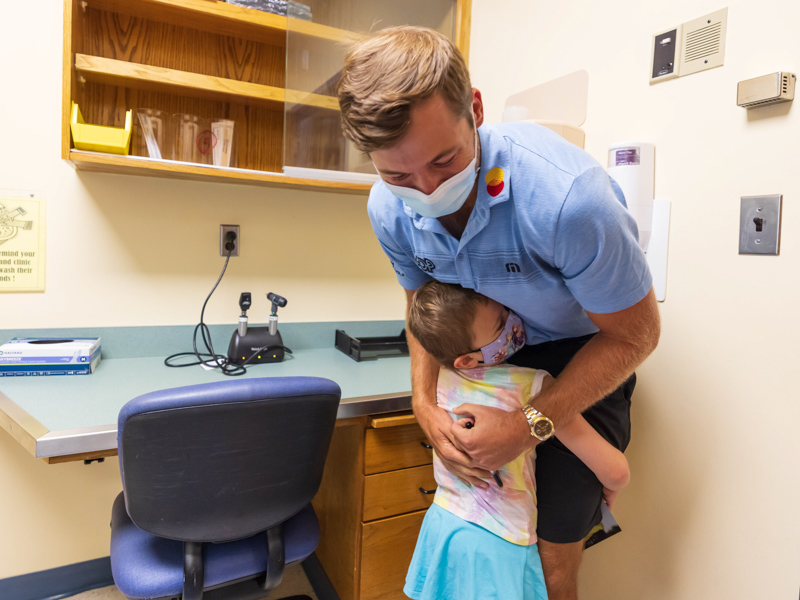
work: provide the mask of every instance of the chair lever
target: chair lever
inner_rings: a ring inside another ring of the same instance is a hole
[[[183,544],[184,550],[184,567],[183,600],[201,600],[203,595],[204,579],[203,542],[187,542]]]
[[[268,555],[266,572],[263,577],[259,582],[260,587],[265,590],[268,590],[278,586],[282,581],[285,562],[285,549],[282,529],[282,525],[280,524],[271,528],[266,531]]]

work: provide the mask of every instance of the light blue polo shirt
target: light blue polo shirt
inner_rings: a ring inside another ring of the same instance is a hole
[[[379,180],[371,190],[368,206],[372,226],[404,289],[414,290],[431,278],[473,289],[512,309],[525,321],[528,344],[584,335],[598,331],[585,312],[611,313],[630,307],[644,298],[653,284],[645,257],[639,246],[637,225],[626,207],[622,190],[591,156],[543,126],[515,123],[483,126],[479,129],[482,155],[476,204],[460,240],[454,239],[436,219],[423,217],[408,208]]]

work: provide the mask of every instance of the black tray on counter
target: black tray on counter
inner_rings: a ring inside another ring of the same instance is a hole
[[[409,352],[405,329],[397,336],[367,337],[359,338],[348,335],[344,330],[337,329],[335,333],[335,347],[354,360],[358,362],[366,358],[378,358],[386,356],[407,356]]]

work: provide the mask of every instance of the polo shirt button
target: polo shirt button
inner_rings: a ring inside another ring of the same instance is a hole
[[[459,260],[463,260],[463,253],[462,255],[461,253],[457,255],[457,259]]]

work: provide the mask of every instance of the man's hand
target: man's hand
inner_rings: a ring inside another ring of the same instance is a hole
[[[453,436],[451,432],[453,420],[445,410],[434,406],[418,411],[417,420],[446,469],[467,484],[482,488],[489,487],[485,480],[491,479],[491,473],[486,470],[476,468],[472,459],[453,444]]]
[[[530,428],[524,414],[519,410],[509,412],[501,409],[471,404],[463,404],[452,411],[453,413],[470,417],[474,424],[470,429],[466,427],[467,419],[461,419],[451,424],[450,431],[455,447],[471,457],[473,466],[491,471],[496,470],[513,460],[536,444],[538,440],[530,435]]]

